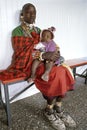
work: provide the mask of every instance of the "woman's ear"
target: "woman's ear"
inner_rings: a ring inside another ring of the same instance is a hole
[[[20,15],[20,21],[23,22],[24,21],[23,12],[21,10]]]

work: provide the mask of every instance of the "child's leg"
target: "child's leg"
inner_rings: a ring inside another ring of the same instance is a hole
[[[33,80],[35,80],[35,76],[36,70],[38,66],[40,63],[41,62],[37,59],[35,60],[34,60],[32,64],[31,75],[29,79],[28,80],[29,82]]]
[[[49,74],[54,64],[55,63],[51,61],[50,63],[49,61],[45,63],[45,71],[41,78],[45,81],[48,81],[49,79]]]

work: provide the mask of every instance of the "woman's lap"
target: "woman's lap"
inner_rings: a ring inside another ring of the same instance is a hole
[[[44,95],[49,96],[61,96],[65,95],[65,94],[68,90],[72,90],[73,89],[74,81],[74,80],[71,74],[70,75],[70,71],[65,67],[61,66],[54,66],[51,71],[50,73],[50,77],[48,82],[42,80],[41,77],[41,76],[44,72],[44,66],[42,65],[41,64],[37,70],[36,74],[37,76],[35,82],[36,86]]]

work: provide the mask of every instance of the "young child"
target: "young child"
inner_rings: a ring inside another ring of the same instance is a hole
[[[52,52],[56,50],[56,51],[60,53],[59,51],[59,47],[57,45],[53,40],[54,36],[53,32],[55,31],[55,28],[53,27],[46,29],[41,32],[41,42],[36,45],[35,47],[34,45],[34,49],[38,50],[44,53],[45,52]],[[49,74],[53,66],[53,65],[57,65],[60,64],[60,59],[59,59],[56,61],[50,61],[49,59],[45,61],[44,60],[45,66],[45,71],[41,78],[45,81],[48,81],[49,79]],[[38,66],[42,61],[41,59],[35,59],[32,64],[31,76],[30,77],[28,80],[29,81],[31,81],[35,79],[35,76],[36,70]]]

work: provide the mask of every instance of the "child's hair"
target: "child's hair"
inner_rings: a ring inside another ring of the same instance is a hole
[[[41,36],[43,36],[43,33],[49,31],[51,34],[51,39],[55,38],[54,37],[54,31],[56,30],[55,27],[51,26],[53,27],[47,28],[49,29],[45,29],[41,32]]]

